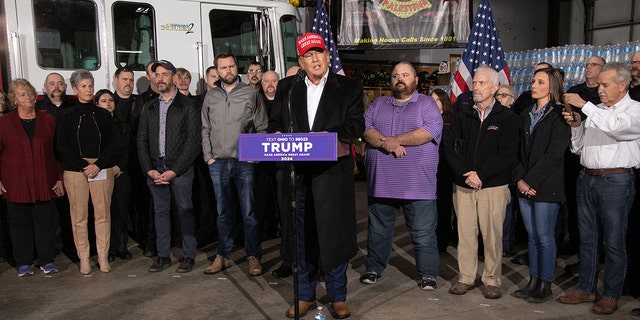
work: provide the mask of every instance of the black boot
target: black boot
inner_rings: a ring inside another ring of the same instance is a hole
[[[518,298],[523,299],[529,296],[529,294],[533,292],[538,286],[539,282],[539,278],[537,277],[531,276],[529,282],[524,288],[517,290],[512,293],[512,296]]]
[[[551,282],[547,281],[541,280],[537,288],[530,293],[528,297],[525,298],[525,301],[533,303],[541,303],[549,300],[552,296],[551,286]]]

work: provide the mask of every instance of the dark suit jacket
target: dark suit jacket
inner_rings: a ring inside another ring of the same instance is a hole
[[[307,207],[307,212],[313,211],[317,228],[317,237],[307,237],[307,257],[319,256],[324,270],[328,270],[346,262],[357,253],[354,177],[353,175],[354,161],[351,156],[343,156],[336,161],[324,162],[312,162],[296,163],[296,173],[300,176],[298,187],[306,180],[310,185],[314,200],[311,208]],[[353,142],[363,134],[365,128],[362,87],[357,81],[330,72],[322,94],[312,129],[308,124],[306,83],[301,79],[295,81],[295,76],[283,79],[278,84],[274,106],[270,116],[269,132],[288,132],[290,117],[288,107],[290,87],[294,86],[291,92],[291,109],[293,116],[293,132],[318,132],[322,131],[337,132],[338,139],[345,142]],[[284,194],[288,194],[289,185],[285,185]],[[308,252],[315,249],[319,252]]]

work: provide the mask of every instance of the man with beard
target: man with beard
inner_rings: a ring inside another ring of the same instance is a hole
[[[435,290],[437,286],[439,255],[435,231],[437,224],[436,187],[436,174],[438,166],[439,154],[438,150],[442,134],[443,120],[436,102],[430,97],[417,92],[418,78],[415,70],[409,62],[403,61],[394,66],[391,76],[391,88],[393,96],[384,96],[377,98],[365,113],[366,128],[363,136],[366,142],[365,151],[365,159],[368,189],[368,220],[367,255],[365,259],[366,273],[359,278],[362,284],[374,284],[387,266],[392,246],[396,219],[401,207],[413,242],[417,269],[420,279],[419,288],[423,290]]]
[[[218,213],[217,224],[219,243],[215,260],[203,273],[208,274],[215,274],[231,266],[231,254],[233,243],[234,200],[232,187],[236,188],[240,204],[245,242],[244,246],[249,264],[249,274],[255,277],[263,273],[261,262],[261,244],[259,236],[259,222],[254,205],[254,180],[255,162],[238,161],[238,135],[248,133],[265,133],[268,125],[267,111],[258,91],[239,81],[236,57],[230,53],[221,53],[216,56],[214,62],[219,78],[220,86],[212,89],[206,94],[201,112],[202,124],[202,147],[204,159],[208,166],[216,200]]]
[[[131,116],[131,112],[137,98],[137,94],[133,94],[134,82],[134,73],[132,69],[127,66],[116,69],[114,74],[115,94],[115,112],[119,120],[129,123]]]
[[[66,95],[67,84],[62,76],[58,73],[50,73],[45,80],[43,89],[45,96],[43,100],[37,101],[35,106],[36,110],[43,110],[55,117],[58,111],[63,110],[74,104]]]
[[[249,85],[258,91],[261,87],[260,82],[262,79],[263,74],[262,73],[262,65],[258,62],[251,62],[248,67],[247,74],[247,78],[249,81]]]
[[[255,207],[262,226],[261,230],[265,233],[267,237],[272,239],[277,237],[279,221],[276,197],[276,172],[277,170],[275,162],[262,162],[257,164],[255,181],[256,185],[256,190],[261,190],[255,196]],[[275,101],[275,94],[279,78],[276,72],[269,70],[264,73],[261,82],[260,95],[263,99],[268,115],[270,113]]]
[[[132,69],[126,65],[117,69],[114,74],[115,96],[115,109],[114,111],[121,137],[124,141],[120,141],[116,160],[121,171],[114,180],[114,189],[112,197],[111,224],[111,242],[109,252],[109,262],[114,261],[116,256],[122,259],[131,259],[133,255],[127,250],[128,234],[128,224],[130,212],[131,184],[130,159],[132,155],[137,153],[136,149],[135,136],[130,134],[130,116],[132,108],[135,107],[135,102],[138,96],[133,93],[134,73]],[[127,155],[120,155],[121,151]],[[136,159],[137,155],[133,155]]]
[[[278,83],[275,105],[270,117],[269,132],[337,132],[337,161],[295,163],[297,198],[298,264],[299,298],[297,309],[299,316],[303,316],[317,305],[316,289],[319,271],[324,274],[325,285],[330,305],[329,310],[335,319],[343,319],[351,315],[347,301],[347,274],[348,262],[357,253],[354,174],[355,161],[350,153],[352,143],[360,137],[364,131],[363,90],[358,81],[329,71],[330,56],[322,37],[314,33],[307,33],[296,40],[298,63],[307,75],[284,78]],[[288,179],[283,179],[283,203],[291,203]],[[296,249],[289,235],[283,239],[283,248],[292,252]],[[291,306],[285,315],[289,318],[295,318],[296,306]]]
[[[261,83],[261,89],[260,91],[265,101],[268,110],[269,112],[272,105],[275,99],[276,90],[279,79],[278,74],[274,71],[270,71],[265,72],[262,76]]]
[[[158,257],[147,271],[152,272],[160,272],[171,265],[170,251],[171,243],[171,207],[173,198],[182,235],[182,245],[184,257],[176,272],[183,273],[192,271],[195,264],[196,247],[195,222],[192,200],[192,189],[194,174],[193,163],[200,150],[200,137],[199,130],[201,126],[199,114],[191,99],[179,93],[175,86],[176,77],[176,69],[170,61],[161,60],[151,65],[151,70],[154,74],[154,80],[160,94],[157,98],[146,104],[142,108],[137,141],[141,169],[147,176],[147,184],[152,196],[155,216],[156,240]]]
[[[453,202],[458,221],[459,244],[458,249],[459,280],[449,290],[450,294],[461,295],[474,287],[478,263],[478,232],[482,234],[484,249],[484,270],[482,276],[484,287],[482,293],[487,300],[501,298],[502,233],[506,207],[511,198],[509,188],[511,170],[517,160],[518,142],[518,120],[515,114],[495,100],[494,96],[499,87],[498,73],[487,65],[481,65],[477,69],[473,78],[472,86],[474,106],[470,109],[454,114],[450,129],[444,145],[446,159],[454,173],[454,181]]]

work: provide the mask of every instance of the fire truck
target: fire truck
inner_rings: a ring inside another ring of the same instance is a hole
[[[273,70],[283,76],[288,67],[297,64],[295,42],[297,34],[295,9],[287,0],[149,0],[143,1],[117,0],[3,0],[0,6],[0,68],[2,84],[6,88],[8,81],[17,78],[25,78],[33,84],[40,95],[46,75],[55,71],[68,80],[73,70],[84,69],[91,71],[95,79],[95,90],[107,88],[114,91],[113,74],[116,69],[125,65],[135,70],[136,92],[146,91],[148,83],[145,77],[145,66],[149,61],[161,59],[169,60],[177,67],[182,67],[190,71],[193,79],[190,90],[194,93],[200,93],[204,87],[202,79],[207,68],[212,65],[216,53],[231,52],[238,58],[239,74],[245,74],[250,61],[260,61],[267,70]],[[72,93],[69,85],[67,95]]]

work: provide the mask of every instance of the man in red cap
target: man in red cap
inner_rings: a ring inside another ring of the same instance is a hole
[[[351,313],[346,302],[348,261],[357,253],[354,177],[354,161],[350,154],[350,145],[364,133],[363,91],[361,85],[353,79],[329,72],[330,57],[322,37],[314,33],[307,33],[297,40],[298,63],[306,75],[299,73],[281,80],[278,84],[274,106],[270,119],[269,132],[338,132],[338,160],[328,162],[304,162],[295,164],[297,195],[298,268],[299,294],[299,315],[303,316],[316,306],[316,285],[319,272],[324,273],[327,294],[331,304],[329,310],[334,318],[341,319],[349,317]],[[285,313],[288,318],[295,318],[295,310],[293,306]],[[283,247],[291,249],[287,236],[283,238]],[[288,181],[284,182],[283,190],[289,190]],[[283,199],[284,203],[290,203],[290,199]],[[290,192],[282,192],[288,196]]]

